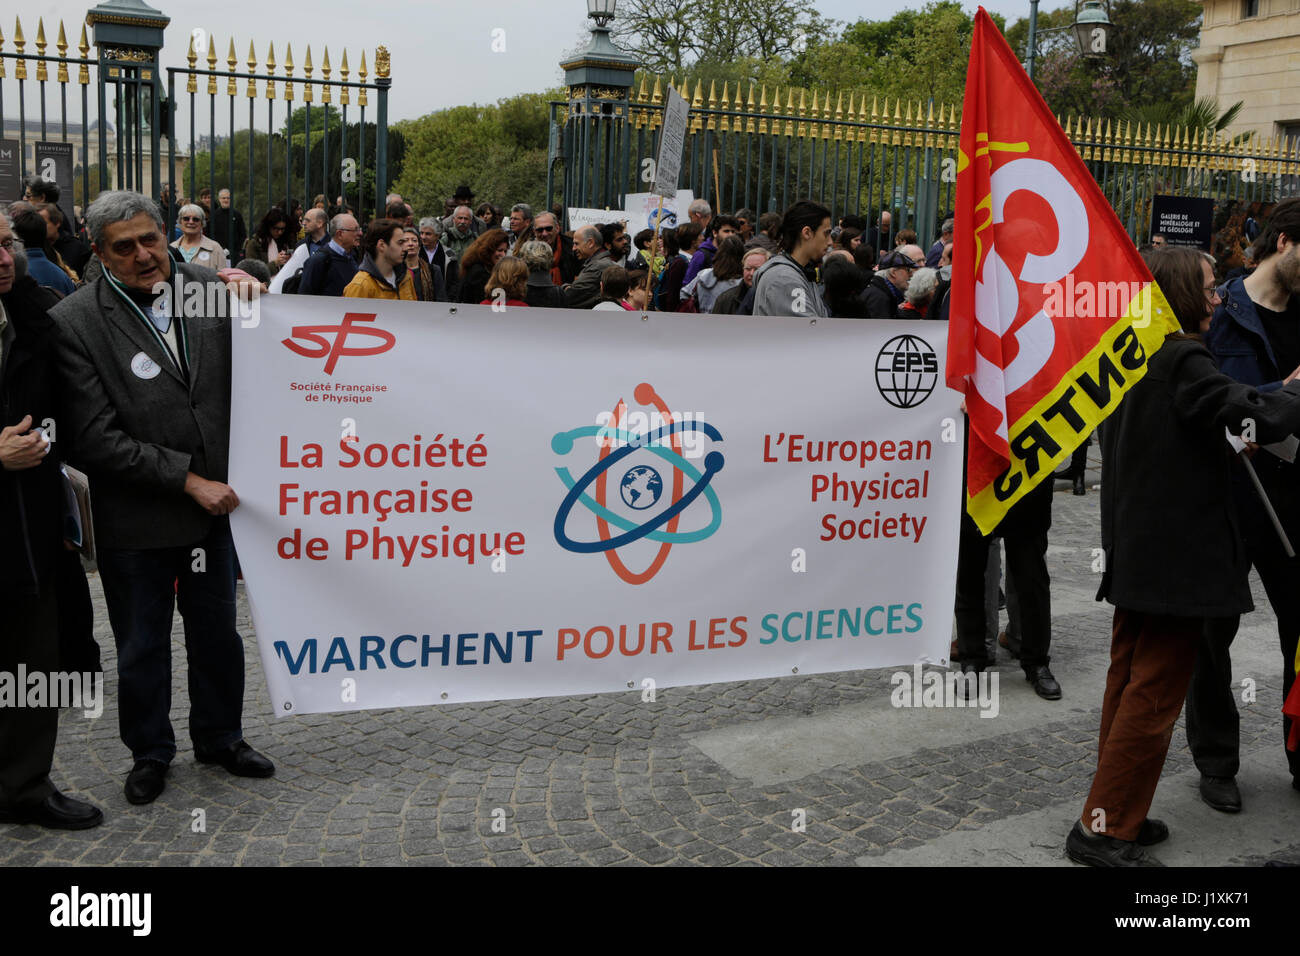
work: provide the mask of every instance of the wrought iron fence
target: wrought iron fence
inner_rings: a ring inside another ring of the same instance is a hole
[[[781,210],[798,198],[812,197],[829,206],[835,219],[852,213],[873,222],[881,209],[893,212],[891,231],[915,228],[923,245],[931,242],[954,204],[960,113],[955,105],[884,99],[862,92],[738,86],[686,82],[680,89],[691,107],[680,185],[720,209]],[[1064,120],[1064,129],[1136,242],[1148,240],[1151,199],[1157,194],[1209,196],[1220,202],[1271,202],[1300,193],[1300,138],[1227,137],[1224,133],[1073,117]],[[562,195],[565,206],[588,207],[605,198],[648,189],[645,160],[656,156],[668,79],[643,77],[622,103],[618,91],[608,91],[612,108],[575,114],[569,103],[551,103],[551,118],[559,134],[547,201]]]
[[[18,16],[10,39],[0,30],[0,202],[22,197],[22,179],[35,172],[58,183],[65,214],[71,216],[73,203],[86,207],[103,188],[134,189],[158,198],[164,182],[172,184],[173,194],[195,198],[205,185],[216,195],[220,187],[232,189],[234,207],[246,212],[251,230],[267,207],[296,196],[308,207],[314,194],[323,192],[331,204],[340,197],[359,211],[373,208],[382,213],[393,158],[387,120],[387,97],[391,82],[389,56],[383,45],[375,49],[373,78],[363,50],[354,80],[344,50],[335,76],[327,47],[316,71],[309,46],[297,76],[291,48],[286,45],[283,63],[277,66],[273,43],[260,70],[252,42],[242,71],[231,38],[224,63],[218,62],[216,39],[197,29],[189,35],[188,67],[168,68],[164,89],[159,62],[163,31],[170,21],[165,15],[136,4],[111,0],[87,12],[73,56],[61,20],[52,52],[40,17],[32,51]],[[189,139],[179,129],[178,86],[184,84]],[[265,99],[265,132],[258,131],[256,101]],[[176,203],[168,203],[169,229],[174,223]],[[354,95],[359,116],[348,123]],[[247,103],[247,127],[242,122],[241,99]],[[301,86],[301,106],[295,109],[295,88]],[[370,119],[367,114],[371,94],[377,98]],[[277,115],[277,99],[286,107]]]

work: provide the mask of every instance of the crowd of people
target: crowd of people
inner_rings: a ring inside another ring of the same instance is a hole
[[[241,776],[270,777],[275,765],[243,740],[244,648],[235,629],[236,560],[227,517],[240,502],[227,480],[231,371],[230,334],[219,334],[223,296],[211,296],[199,322],[154,293],[173,277],[258,292],[603,311],[652,310],[734,315],[945,320],[948,310],[955,223],[947,218],[928,251],[885,210],[871,223],[802,199],[780,214],[720,213],[698,199],[675,228],[629,234],[621,221],[563,231],[563,211],[481,203],[462,185],[437,214],[418,217],[399,194],[387,196],[385,214],[363,223],[354,211],[318,196],[308,210],[291,199],[268,210],[249,236],[227,190],[178,201],[170,236],[170,190],[158,201],[130,191],[103,191],[75,224],[59,213],[57,188],[36,178],[0,219],[0,589],[9,604],[0,671],[99,667],[86,577],[74,547],[92,530],[78,526],[65,462],[86,473],[93,489],[96,559],[117,650],[120,734],[132,757],[124,795],[136,805],[161,795],[177,747],[170,719],[172,601],[183,615],[190,681],[190,732],[196,758]],[[1208,254],[1169,245],[1142,251],[1181,325],[1102,431],[1102,593],[1116,607],[1096,779],[1066,848],[1072,860],[1099,865],[1151,865],[1146,847],[1164,840],[1169,829],[1147,815],[1176,717],[1187,697],[1188,737],[1207,804],[1225,812],[1239,811],[1239,746],[1229,653],[1241,613],[1251,610],[1246,574],[1257,568],[1277,617],[1286,696],[1292,691],[1300,626],[1300,563],[1285,554],[1258,498],[1229,454],[1222,430],[1248,416],[1258,424],[1252,443],[1280,440],[1300,427],[1300,208],[1300,198],[1278,204],[1252,246],[1253,269],[1219,286]],[[966,674],[983,672],[1006,648],[1041,698],[1059,701],[1063,691],[1050,669],[1051,601],[1046,560],[1054,484],[1049,480],[1018,503],[990,536],[963,514],[958,561],[953,658]],[[69,829],[97,826],[102,811],[60,793],[50,779],[58,711],[0,707],[0,820]],[[1290,462],[1252,444],[1256,469],[1291,540],[1300,540],[1300,471]],[[1300,724],[1286,716],[1288,768],[1300,790]],[[1006,597],[1012,627],[998,634],[998,553],[1007,554]],[[1200,533],[1193,548],[1179,529],[1182,516],[1196,516]]]

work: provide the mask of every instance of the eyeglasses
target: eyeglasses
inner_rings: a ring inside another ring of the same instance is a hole
[[[537,226],[534,231],[537,233],[549,233],[555,231],[555,227],[547,227]]]
[[[202,219],[200,217],[190,216],[180,217],[180,222],[202,222]]]
[[[1202,288],[1207,297],[1213,298],[1217,296],[1218,286],[1213,284]]]

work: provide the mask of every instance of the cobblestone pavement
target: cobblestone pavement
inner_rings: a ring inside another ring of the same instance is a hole
[[[1001,709],[997,719],[981,720],[974,711],[895,709],[889,705],[891,669],[660,690],[655,703],[642,703],[640,692],[272,719],[242,589],[239,618],[249,662],[245,736],[278,764],[274,779],[244,780],[196,763],[187,743],[184,650],[177,618],[173,717],[180,747],[162,797],[150,807],[131,807],[121,792],[130,759],[117,737],[115,659],[97,577],[92,577],[100,642],[106,653],[108,705],[99,720],[64,711],[54,773],[56,784],[103,806],[107,822],[91,832],[53,833],[32,827],[0,826],[0,863],[116,865],[683,864],[873,864],[953,862],[1064,865],[1063,841],[1090,785],[1109,640],[1110,609],[1093,601],[1092,548],[1097,545],[1098,494],[1076,497],[1060,484],[1049,556],[1054,601],[1053,668],[1066,692],[1062,702],[1040,702],[1011,660],[1000,659]],[[1173,864],[1300,862],[1300,794],[1289,788],[1280,742],[1280,663],[1272,615],[1256,580],[1257,613],[1246,619],[1234,650],[1235,676],[1258,681],[1258,702],[1242,705],[1244,813],[1228,818],[1201,805],[1180,719],[1156,805],[1175,830],[1160,855]]]

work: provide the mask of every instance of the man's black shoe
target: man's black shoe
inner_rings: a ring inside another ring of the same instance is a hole
[[[1066,845],[1067,855],[1073,862],[1096,867],[1160,867],[1165,865],[1150,855],[1136,842],[1118,840],[1102,834],[1092,834],[1085,829],[1081,821],[1076,821],[1068,836]]]
[[[1032,668],[1025,668],[1026,678],[1033,686],[1036,693],[1045,700],[1059,700],[1062,696],[1062,689],[1046,665],[1042,665]]]
[[[1142,822],[1135,841],[1142,847],[1155,845],[1167,839],[1169,835],[1169,828],[1164,822],[1156,819],[1148,818]]]
[[[1084,475],[1080,474],[1074,477],[1073,482],[1073,494],[1076,496],[1083,496],[1087,494],[1085,479]]]
[[[1211,807],[1224,813],[1237,813],[1243,808],[1239,789],[1233,777],[1226,777],[1202,775],[1199,786],[1200,794],[1204,802]]]
[[[131,804],[140,805],[152,803],[163,792],[168,765],[160,761],[149,759],[137,760],[127,777],[124,790],[127,799]]]
[[[267,778],[274,774],[274,764],[256,751],[242,739],[226,748],[214,751],[201,751],[196,749],[195,756],[200,763],[217,764],[236,776],[256,778]]]
[[[71,798],[56,790],[40,803],[30,807],[14,810],[0,810],[0,823],[32,824],[49,829],[74,830],[88,829],[100,825],[104,819],[102,811],[91,804]]]

